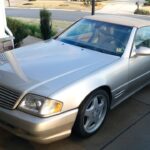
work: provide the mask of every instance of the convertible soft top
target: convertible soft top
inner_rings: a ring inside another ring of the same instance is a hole
[[[128,16],[118,15],[112,15],[102,14],[104,15],[100,15],[88,16],[84,18],[89,19],[100,21],[112,23],[122,25],[134,27],[138,27],[139,28],[145,26],[150,26],[150,17],[135,15]]]

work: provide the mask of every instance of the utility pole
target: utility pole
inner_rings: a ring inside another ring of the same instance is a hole
[[[136,2],[137,8],[138,11],[140,7],[140,2],[138,1]]]
[[[8,2],[9,8],[11,6],[10,1],[11,0],[8,0]]]
[[[95,0],[91,0],[92,2],[92,8],[91,15],[95,15]]]

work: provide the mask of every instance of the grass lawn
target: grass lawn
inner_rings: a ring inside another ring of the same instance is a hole
[[[87,11],[91,10],[91,6],[87,6],[82,2],[76,2],[70,1],[70,2],[66,0],[67,1],[61,1],[45,0],[38,0],[34,1],[22,0],[14,0],[11,2],[11,6],[15,7],[28,8],[41,8],[58,9],[67,9],[74,10]],[[96,10],[98,10],[102,8],[105,4],[105,1],[108,1],[106,0],[102,0],[102,2],[97,2],[96,5]]]
[[[145,15],[150,15],[150,6],[141,6],[140,9],[136,9],[134,13],[136,14]]]
[[[8,17],[7,20],[8,26],[11,30],[12,31],[14,36],[15,36],[15,47],[19,47],[22,43],[22,40],[26,38],[26,37],[30,37],[31,40],[35,39],[33,37],[37,38],[39,39],[37,40],[42,39],[42,35],[40,29],[40,20],[38,19],[30,19],[15,17]],[[51,37],[55,36],[55,35],[63,30],[72,24],[73,22],[64,21],[52,20],[52,28]],[[30,43],[29,38],[28,41],[29,42],[25,41],[28,43]]]
[[[150,12],[150,6],[142,6],[141,9],[145,10]]]
[[[65,29],[66,28],[72,24],[74,22],[64,21],[56,20],[52,20],[53,29],[58,32]],[[39,26],[41,24],[39,22],[41,21],[39,19],[35,19],[31,18],[33,19],[29,19],[18,17],[10,17],[16,19],[29,24],[35,24]]]

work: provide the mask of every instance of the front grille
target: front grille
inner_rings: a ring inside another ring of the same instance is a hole
[[[11,89],[10,89],[0,86],[0,107],[2,107],[8,109],[13,109],[16,103],[16,102],[19,98],[21,94],[20,93],[15,91]]]

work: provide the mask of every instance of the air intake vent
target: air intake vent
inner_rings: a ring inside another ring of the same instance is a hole
[[[20,93],[15,91],[11,89],[10,89],[0,86],[0,107],[2,107],[8,109],[13,109],[15,105],[17,100],[18,100],[21,95]]]

